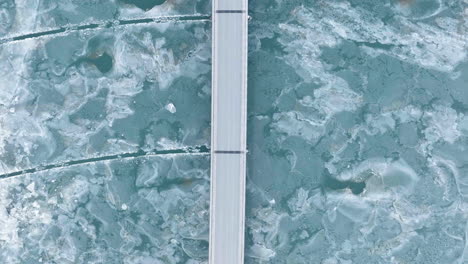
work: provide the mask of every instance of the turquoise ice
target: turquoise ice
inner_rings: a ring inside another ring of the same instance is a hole
[[[349,263],[467,263],[468,135],[468,3],[464,0],[359,0],[304,1],[258,0],[250,2],[248,96],[248,164],[246,224],[246,263],[330,264]],[[0,263],[206,263],[208,254],[211,45],[210,0],[120,0],[98,1],[4,0],[0,5]]]
[[[1,79],[0,106],[1,147],[0,258],[0,263],[200,263],[208,257],[209,158],[208,150],[210,113],[210,25],[206,18],[208,2],[173,2],[155,6],[149,10],[127,1],[59,1],[13,1],[0,4],[2,14],[0,56]],[[163,15],[169,18],[169,22],[157,20]]]
[[[466,1],[415,0],[411,1],[256,1],[250,3],[249,104],[249,159],[246,263],[466,263],[468,176],[467,166],[468,120],[466,115],[468,107],[467,15],[468,7]]]

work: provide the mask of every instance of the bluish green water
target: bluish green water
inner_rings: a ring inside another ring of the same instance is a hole
[[[467,263],[468,131],[468,92],[467,27],[468,3],[464,0],[368,0],[298,1],[265,0],[250,2],[248,96],[248,166],[246,228],[246,263],[331,264],[366,263]],[[28,1],[4,0],[0,7],[0,263],[206,263],[208,254],[211,43],[210,1],[200,0]],[[161,16],[176,16],[170,21],[160,21]]]

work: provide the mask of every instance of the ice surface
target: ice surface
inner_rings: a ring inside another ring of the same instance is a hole
[[[467,263],[468,175],[467,143],[468,75],[466,16],[468,9],[466,1],[415,0],[411,1],[270,1],[250,2],[249,107],[250,115],[248,131],[249,158],[248,162],[247,229],[246,263]]]
[[[2,180],[0,186],[0,263],[206,263],[208,250],[209,184],[209,156],[170,156],[168,157],[143,157],[131,160],[117,160],[105,162],[98,162],[84,166],[74,166],[63,169],[31,174]]]
[[[369,0],[297,1],[264,0],[250,2],[249,49],[249,105],[246,263],[464,263],[468,261],[468,207],[468,118],[467,0]],[[0,263],[112,263],[116,258],[125,263],[205,263],[207,254],[209,186],[208,179],[209,157],[204,155],[171,155],[157,157],[144,154],[132,158],[79,162],[90,158],[144,151],[180,149],[208,144],[210,112],[210,28],[209,23],[112,24],[118,20],[192,14],[210,14],[210,1],[115,0],[111,1],[88,1],[4,0],[0,5],[0,175],[72,160],[78,164],[10,177],[0,180],[0,241]],[[96,22],[106,27],[55,33],[13,42],[7,38],[73,25],[91,25]]]
[[[209,60],[210,56],[209,26],[195,23],[166,26],[150,25],[136,25],[112,29],[106,29],[83,32],[78,31],[64,36],[50,36],[46,38],[25,40],[0,46],[0,62],[2,85],[0,96],[0,115],[1,131],[0,136],[1,174],[52,163],[134,151],[166,148],[170,142],[178,148],[208,144],[209,140],[210,98],[209,90],[210,70]],[[168,104],[177,105],[177,113],[166,110]]]
[[[210,25],[201,20],[172,23],[114,23],[124,19],[204,13],[210,4],[206,1],[102,1],[17,1],[0,2],[0,226],[0,263],[206,263],[208,253],[209,197],[209,158],[210,86]],[[46,31],[52,28],[75,26],[73,30]],[[26,35],[37,31],[40,35]],[[14,40],[8,36],[20,36]]]

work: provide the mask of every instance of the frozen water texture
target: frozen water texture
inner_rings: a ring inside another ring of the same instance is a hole
[[[251,2],[249,73],[249,168],[246,263],[464,263],[468,261],[467,246],[468,192],[467,125],[468,93],[467,26],[468,2],[459,0],[363,1],[273,1]]]
[[[209,202],[209,156],[173,156],[171,157],[144,157],[127,161],[117,160],[38,173],[2,180],[0,187],[0,223],[2,227],[0,234],[0,262],[6,263],[116,263],[116,259],[120,263],[205,263],[207,258]]]
[[[59,162],[140,150],[163,149],[170,145],[180,148],[207,144],[209,140],[209,88],[210,59],[209,30],[205,24],[173,24],[168,28],[155,25],[147,26],[136,25],[118,29],[97,30],[89,32],[77,32],[64,36],[25,40],[20,43],[10,43],[0,46],[0,65],[3,90],[0,94],[0,120],[2,132],[0,136],[1,169],[3,173]],[[177,109],[165,110],[168,104],[178,105]]]
[[[191,14],[207,11],[208,1],[142,1],[55,1],[1,1],[0,6],[0,119],[0,225],[0,263],[117,263],[199,263],[206,263],[208,253],[209,157],[206,153],[209,141],[210,95],[210,26],[202,21],[174,23],[130,23],[118,26],[113,22],[124,19]],[[18,36],[70,26],[91,25],[88,29],[44,34],[40,37],[27,37],[19,41],[9,41],[8,36]],[[202,145],[203,153],[183,153]],[[93,22],[106,26],[93,28]]]

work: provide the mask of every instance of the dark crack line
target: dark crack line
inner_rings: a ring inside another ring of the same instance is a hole
[[[181,15],[177,16],[166,16],[151,18],[131,19],[127,20],[123,19],[119,20],[105,21],[100,23],[96,23],[80,25],[69,25],[58,28],[45,31],[38,32],[4,38],[0,38],[0,44],[2,44],[19,41],[43,37],[47,36],[74,32],[84,30],[101,29],[110,28],[114,28],[119,26],[132,25],[142,24],[157,23],[180,22],[199,22],[210,21],[211,17],[210,15]]]
[[[135,152],[130,152],[112,155],[103,156],[84,159],[77,160],[73,160],[60,163],[43,165],[38,167],[23,170],[2,174],[0,174],[0,180],[3,179],[15,177],[33,173],[46,171],[53,169],[66,168],[72,166],[90,164],[90,163],[124,159],[144,157],[153,156],[170,155],[179,154],[210,154],[210,149],[206,146],[198,146],[192,147],[178,149],[162,150],[153,150],[149,151],[139,150]]]

